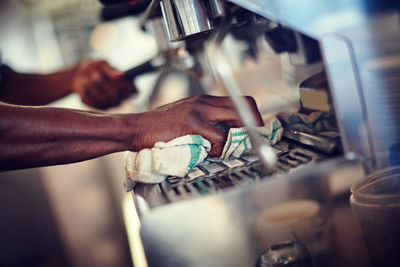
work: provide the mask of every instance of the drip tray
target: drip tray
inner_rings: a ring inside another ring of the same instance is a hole
[[[154,207],[167,204],[173,202],[192,199],[211,194],[214,194],[232,188],[244,186],[251,184],[264,179],[268,179],[272,177],[279,178],[279,176],[284,174],[308,163],[322,160],[325,156],[319,153],[283,140],[273,147],[275,153],[278,159],[277,164],[277,168],[273,171],[269,171],[262,165],[257,156],[251,151],[247,152],[239,158],[232,158],[227,160],[207,159],[202,163],[196,167],[185,177],[179,177],[169,176],[163,183],[156,185],[142,185],[134,189],[136,197],[140,196],[141,199],[145,200],[149,207]]]

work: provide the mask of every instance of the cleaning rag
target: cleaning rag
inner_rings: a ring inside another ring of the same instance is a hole
[[[248,132],[245,127],[239,128],[230,128],[228,136],[220,157],[220,159],[226,159],[232,157],[239,158],[244,152],[253,148],[253,146]],[[267,123],[262,127],[258,127],[257,130],[262,137],[262,140],[266,143],[270,145],[274,145],[280,140],[283,133],[283,129],[278,119],[274,118]]]
[[[143,149],[138,152],[128,152],[125,168],[126,172],[125,189],[128,191],[132,189],[137,182],[146,183],[160,183],[169,175],[183,177],[189,172],[198,164],[204,160],[211,148],[210,142],[199,135],[186,135],[167,142],[159,142],[155,143],[154,147],[150,149]]]
[[[288,113],[284,112],[277,114],[280,120],[285,128],[285,129],[302,131],[311,134],[315,134],[319,132],[330,131],[337,131],[338,128],[334,114],[325,112],[316,111],[308,114],[304,113],[297,112],[293,113]]]
[[[174,176],[183,177],[206,158],[211,148],[211,143],[200,135],[188,135],[174,139],[169,142],[157,142],[152,149],[144,149],[138,152],[128,152],[126,160],[126,179],[124,185],[127,191],[132,190],[136,183],[159,183],[165,180],[167,176]],[[248,132],[243,128],[230,128],[228,135],[227,140],[224,146],[220,159],[226,159],[230,157],[239,157],[246,151],[253,148]],[[265,126],[257,128],[264,141],[272,145],[279,141],[283,133],[283,129],[278,119],[271,119]]]

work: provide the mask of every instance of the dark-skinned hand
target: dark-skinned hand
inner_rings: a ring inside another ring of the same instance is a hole
[[[186,98],[145,113],[139,114],[138,118],[140,127],[136,129],[138,131],[132,142],[132,151],[139,151],[144,148],[152,148],[156,142],[161,141],[165,142],[170,141],[178,137],[190,134],[195,134],[200,135],[210,141],[212,148],[210,152],[210,156],[218,156],[221,154],[226,137],[223,131],[216,128],[216,124],[220,122],[225,122],[231,127],[241,127],[243,125],[229,97],[220,97],[205,95]],[[257,126],[263,126],[263,122],[255,101],[252,97],[246,97],[257,122]]]
[[[104,109],[118,105],[121,101],[135,93],[137,91],[132,81],[125,79],[123,73],[111,67],[106,61],[87,60],[80,63],[77,67],[77,69],[71,83],[72,91],[77,93],[80,95],[82,102],[92,107],[100,109]]]

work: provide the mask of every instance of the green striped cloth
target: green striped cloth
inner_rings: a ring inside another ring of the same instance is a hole
[[[229,131],[226,143],[225,143],[220,159],[226,159],[232,157],[239,158],[244,152],[253,148],[249,135],[246,129],[243,127],[241,128],[231,128]],[[283,133],[283,129],[281,124],[278,119],[275,117],[262,127],[258,127],[257,129],[259,133],[263,138],[265,142],[271,145],[275,144],[276,142],[280,140]]]
[[[153,148],[149,149],[144,149],[138,152],[128,152],[125,169],[126,171],[125,189],[128,191],[132,190],[136,183],[160,183],[169,175],[174,176],[183,177],[206,158],[211,148],[210,142],[199,135],[188,135],[174,139],[169,142],[157,142]],[[220,158],[225,159],[232,157],[239,157],[246,151],[253,148],[248,134],[245,128],[231,128],[225,144]],[[267,143],[274,144],[281,139],[283,130],[279,120],[274,117],[263,127],[258,127],[257,129]]]
[[[281,120],[285,128],[288,129],[299,130],[307,133],[314,134],[321,132],[328,131],[337,131],[338,128],[335,116],[332,112],[327,113],[327,112],[315,111],[308,114],[298,112],[294,113],[282,112],[278,114],[279,119]]]
[[[189,173],[192,169],[206,158],[211,148],[210,142],[199,135],[188,135],[174,139],[169,142],[157,142],[152,149],[144,149],[139,152],[128,152],[125,168],[127,178],[125,181],[125,189],[128,191],[132,189],[137,182],[146,183],[160,183],[169,175],[182,177]]]

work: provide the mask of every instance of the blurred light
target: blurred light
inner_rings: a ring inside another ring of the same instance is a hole
[[[98,51],[102,51],[107,50],[113,47],[117,40],[118,36],[118,30],[116,26],[111,23],[102,23],[95,27],[90,36],[90,43],[93,50]]]
[[[330,14],[325,15],[319,19],[312,23],[311,28],[313,28],[313,32],[327,33],[337,31],[338,29],[349,28],[357,26],[364,22],[365,18],[363,13],[356,9],[348,9],[341,12]]]
[[[141,240],[139,231],[140,227],[140,222],[131,194],[125,194],[123,198],[122,207],[125,226],[127,233],[128,240],[132,259],[135,267],[146,267],[148,266],[143,246]]]

